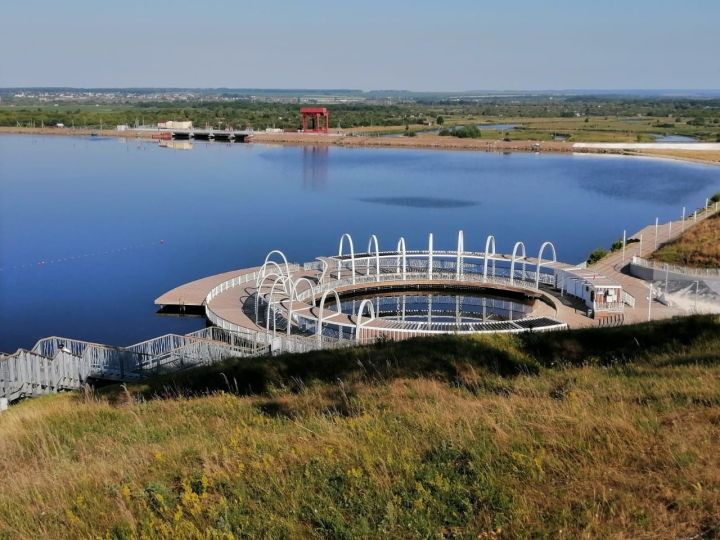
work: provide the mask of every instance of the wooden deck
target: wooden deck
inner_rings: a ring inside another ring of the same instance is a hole
[[[202,306],[205,299],[210,290],[221,283],[240,275],[253,272],[260,269],[260,266],[247,269],[239,269],[210,276],[193,281],[179,286],[163,294],[154,301],[155,305],[164,306]]]

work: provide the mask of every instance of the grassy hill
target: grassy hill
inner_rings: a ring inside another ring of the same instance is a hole
[[[720,526],[720,317],[700,316],[645,325],[520,336],[441,337],[346,350],[235,361],[142,384],[32,399],[0,415],[0,538],[323,538],[438,538],[719,537]]]
[[[720,268],[720,214],[716,214],[693,226],[677,239],[664,245],[651,256],[655,260],[671,264],[701,268]],[[720,200],[720,193],[714,196]]]

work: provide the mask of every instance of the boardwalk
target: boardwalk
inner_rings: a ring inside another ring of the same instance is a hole
[[[625,311],[625,321],[629,323],[645,321],[649,319],[661,319],[679,315],[687,315],[686,311],[679,308],[666,306],[655,300],[649,308],[650,288],[648,283],[627,273],[626,268],[633,256],[648,257],[661,245],[677,238],[696,222],[696,217],[690,217],[683,221],[679,220],[657,225],[649,225],[628,238],[628,243],[623,255],[623,249],[614,252],[605,257],[595,264],[589,267],[621,284],[624,290],[635,298],[635,307]],[[717,205],[713,205],[705,212],[697,216],[697,221],[704,219],[718,212]],[[632,239],[638,241],[629,243]]]

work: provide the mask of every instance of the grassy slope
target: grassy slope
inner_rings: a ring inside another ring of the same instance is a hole
[[[238,361],[121,390],[113,387],[97,395],[61,395],[27,401],[0,415],[0,537],[199,537],[254,537],[402,538],[425,537],[497,538],[538,537],[672,537],[720,533],[720,318],[697,317],[648,325],[519,337],[458,338],[450,336],[341,351]]]
[[[672,264],[704,268],[720,268],[720,215],[715,215],[699,223],[688,230],[679,238],[665,245],[653,254],[652,259]]]

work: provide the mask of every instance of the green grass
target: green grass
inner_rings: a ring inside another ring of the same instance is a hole
[[[671,264],[701,268],[720,268],[720,214],[716,214],[693,226],[677,239],[664,245],[652,255],[652,259]]]
[[[0,538],[308,538],[396,538],[679,537],[700,534],[709,539],[720,532],[720,318],[700,316],[645,325],[533,335],[473,337],[445,336],[338,351],[230,361],[214,367],[160,378],[141,385],[33,399],[0,414]]]

